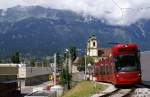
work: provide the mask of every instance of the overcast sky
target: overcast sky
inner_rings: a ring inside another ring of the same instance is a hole
[[[12,7],[18,5],[28,6],[31,5],[39,5],[47,7],[49,7],[57,9],[61,9],[70,10],[81,14],[87,16],[85,15],[89,15],[99,19],[104,20],[113,25],[129,25],[134,23],[142,19],[150,19],[150,0],[0,0],[0,7],[1,9],[5,9],[9,7]]]

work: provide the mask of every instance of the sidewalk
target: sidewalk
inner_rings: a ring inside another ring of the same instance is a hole
[[[24,94],[29,94],[33,92],[33,90],[37,88],[38,89],[44,89],[46,86],[51,85],[54,83],[51,81],[46,81],[48,82],[43,82],[42,84],[34,86],[26,86],[22,88],[21,89],[21,93]]]

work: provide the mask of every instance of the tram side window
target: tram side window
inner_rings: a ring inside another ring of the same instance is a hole
[[[109,63],[108,68],[108,74],[111,74],[111,67]]]
[[[105,71],[104,69],[104,74],[107,74],[107,65],[106,64],[104,65]]]
[[[95,75],[98,75],[98,68],[96,66],[94,71]]]
[[[101,65],[99,68],[99,76],[101,73]]]
[[[110,65],[108,65],[107,68],[107,74],[110,74]]]
[[[101,66],[101,75],[103,75],[103,66]]]
[[[99,73],[99,67],[97,67],[96,71],[96,75],[100,74]]]
[[[106,63],[105,68],[105,74],[108,74],[108,65]]]
[[[110,72],[113,73],[114,71],[114,66],[110,65],[110,70],[111,68]]]
[[[100,68],[100,75],[102,75],[103,69],[102,71],[103,67],[101,65]]]
[[[113,73],[112,72],[112,67],[113,66],[109,65],[109,74]]]
[[[98,74],[101,74],[101,66],[99,66],[98,69]]]
[[[106,73],[106,65],[104,65],[104,76]]]
[[[97,75],[99,75],[99,67],[97,67]]]
[[[103,66],[105,65],[101,66],[101,75],[104,75],[105,73],[105,66]]]
[[[117,71],[116,70],[115,66],[112,66],[112,71],[113,73]]]
[[[107,74],[107,70],[106,72],[107,68],[106,63],[104,66],[104,75]]]

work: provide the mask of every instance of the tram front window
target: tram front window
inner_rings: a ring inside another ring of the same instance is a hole
[[[116,64],[116,70],[121,72],[126,71],[124,72],[133,71],[139,70],[140,66],[139,68],[140,63],[138,55],[132,54],[127,54],[125,55],[118,55],[114,56],[115,66]]]

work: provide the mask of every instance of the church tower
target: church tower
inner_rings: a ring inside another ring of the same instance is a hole
[[[91,38],[90,36],[87,43],[87,54],[88,56],[97,57],[98,55],[98,44],[96,38],[95,34],[94,36],[93,34]]]

